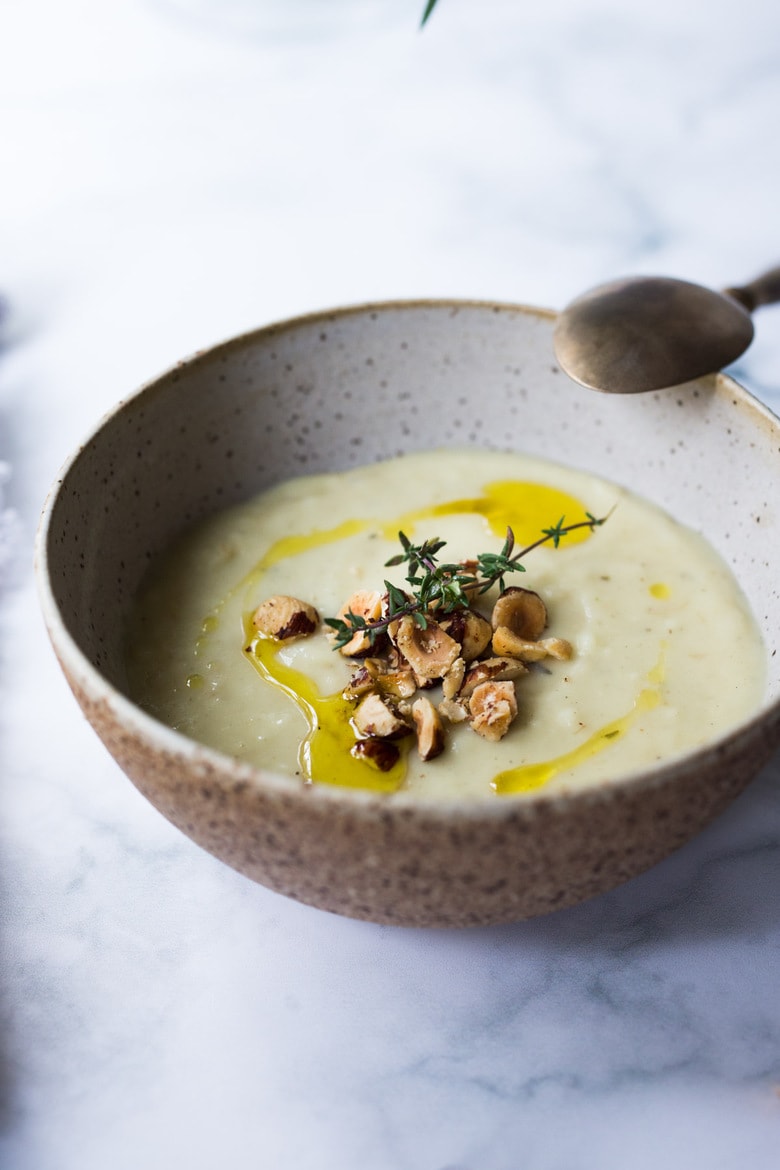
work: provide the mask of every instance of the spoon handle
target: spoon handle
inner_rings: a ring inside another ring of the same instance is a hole
[[[758,307],[780,301],[780,266],[770,269],[745,285],[725,289],[726,294],[736,300],[751,313]]]

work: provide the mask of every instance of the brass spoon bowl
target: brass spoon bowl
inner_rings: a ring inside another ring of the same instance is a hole
[[[590,389],[622,394],[652,391],[676,385],[716,372],[735,361],[753,341],[754,329],[751,314],[757,307],[780,301],[780,266],[741,286],[718,292],[690,282],[664,277],[639,277],[619,279],[597,287],[574,300],[559,316],[554,335],[556,358],[569,376]]]

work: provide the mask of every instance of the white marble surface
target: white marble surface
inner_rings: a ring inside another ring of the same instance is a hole
[[[557,306],[593,283],[627,272],[664,272],[717,285],[739,281],[780,257],[778,114],[780,106],[780,9],[770,0],[659,0],[642,6],[618,0],[442,0],[424,34],[416,29],[424,0],[24,0],[0,12],[0,291],[6,302],[0,353],[0,458],[11,472],[2,489],[2,889],[3,995],[0,1040],[0,1163],[5,1170],[153,1170],[171,1166],[336,1170],[766,1170],[780,1165],[780,759],[776,759],[718,823],[654,871],[587,905],[527,924],[463,933],[390,930],[327,916],[256,887],[199,851],[142,801],[80,717],[43,635],[30,564],[36,514],[62,460],[106,408],[175,359],[235,332],[304,310],[376,298],[460,294]],[[780,404],[780,311],[759,314],[756,341],[736,373],[771,406]]]

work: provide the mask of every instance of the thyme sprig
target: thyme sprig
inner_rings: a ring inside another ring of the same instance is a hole
[[[426,6],[421,21],[421,28],[424,27],[432,13],[437,2],[437,0],[427,0]]]
[[[522,560],[536,548],[550,542],[557,549],[562,538],[579,529],[587,528],[592,531],[605,523],[609,515],[598,518],[586,511],[587,519],[566,526],[564,515],[556,524],[544,529],[538,539],[516,551],[514,532],[508,527],[503,547],[499,553],[480,553],[474,561],[440,564],[438,557],[446,542],[435,538],[416,545],[402,531],[397,534],[403,550],[386,561],[386,568],[407,563],[406,581],[411,588],[407,592],[386,579],[387,602],[384,614],[373,621],[348,609],[343,618],[326,618],[324,623],[334,630],[334,649],[342,648],[359,632],[368,635],[370,645],[374,645],[379,634],[392,622],[409,614],[421,629],[427,628],[431,611],[443,616],[470,605],[471,594],[483,595],[497,583],[502,593],[505,588],[505,578],[509,573],[526,572]]]

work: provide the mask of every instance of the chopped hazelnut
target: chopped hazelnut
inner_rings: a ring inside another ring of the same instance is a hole
[[[375,689],[375,681],[363,663],[352,675],[349,682],[342,692],[344,699],[355,699],[359,698]]]
[[[503,738],[517,713],[517,704],[514,685],[511,681],[494,681],[480,684],[474,691],[469,701],[470,720],[472,729],[485,739],[496,742]]]
[[[491,623],[485,618],[474,610],[463,608],[455,611],[440,623],[442,627],[461,647],[460,656],[468,663],[479,657],[490,644],[492,632]]]
[[[442,680],[442,689],[444,699],[453,699],[457,694],[462,684],[465,672],[466,665],[463,658],[459,657],[454,662],[447,673]]]
[[[562,661],[566,661],[572,658],[573,652],[572,644],[566,639],[555,637],[548,637],[550,638],[541,639],[539,644],[545,647],[546,652],[549,656]]]
[[[427,697],[419,697],[412,706],[412,714],[416,727],[418,752],[422,760],[426,761],[440,755],[444,749],[445,743],[444,731],[441,720],[434,706]]]
[[[513,586],[508,588],[500,595],[493,608],[491,622],[494,632],[501,627],[506,627],[521,638],[532,642],[540,638],[547,624],[547,612],[545,604],[538,593],[518,587]]]
[[[401,699],[410,698],[419,688],[413,672],[407,665],[393,669],[389,668],[387,663],[382,659],[369,658],[364,661],[367,671],[373,680],[374,688],[382,694],[386,694]]]
[[[394,738],[408,734],[411,729],[389,703],[376,693],[369,693],[359,703],[353,714],[352,720],[355,728],[360,735],[365,737]]]
[[[497,657],[484,660],[474,664],[467,671],[457,697],[462,700],[469,698],[476,688],[483,683],[497,681],[513,680],[528,672],[526,666],[518,660],[508,657]]]
[[[493,635],[492,648],[495,654],[512,657],[522,661],[529,662],[539,661],[545,657],[547,653],[541,642],[528,640],[515,633],[512,629],[506,626],[499,626]]]
[[[455,724],[464,722],[468,716],[468,710],[466,705],[458,700],[444,698],[438,705],[437,709],[440,715],[449,722]]]
[[[253,613],[252,622],[256,630],[262,635],[277,641],[285,641],[311,634],[319,625],[319,615],[314,607],[294,597],[283,595],[274,595],[261,603]]]
[[[535,662],[549,656],[561,660],[568,660],[572,655],[572,645],[564,639],[554,637],[531,641],[522,638],[507,627],[501,626],[493,633],[492,648],[496,654],[509,656],[525,662]]]
[[[356,742],[351,749],[351,753],[354,757],[364,760],[383,772],[389,771],[398,761],[400,754],[399,749],[393,741],[379,738],[366,738]]]
[[[426,628],[420,628],[411,615],[406,615],[399,620],[395,636],[395,643],[419,679],[424,680],[440,679],[447,673],[460,653],[460,646],[437,623],[429,620]]]

